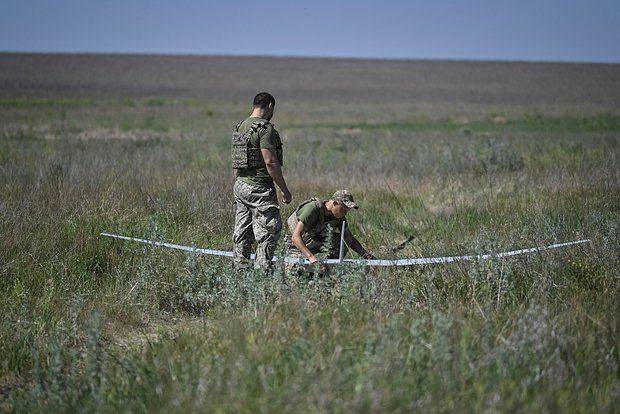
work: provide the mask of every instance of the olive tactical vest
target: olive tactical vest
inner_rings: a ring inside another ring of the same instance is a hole
[[[235,129],[232,134],[232,145],[231,150],[232,168],[237,169],[250,169],[264,167],[265,163],[261,152],[260,147],[254,147],[251,142],[252,134],[257,133],[262,129],[267,127],[269,121],[256,121],[243,133],[239,132],[239,127],[245,121],[241,121],[235,125]],[[282,166],[283,164],[283,155],[281,143],[278,136],[278,144],[275,149],[277,159]]]

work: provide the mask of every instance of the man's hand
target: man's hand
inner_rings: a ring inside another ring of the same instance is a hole
[[[282,196],[282,200],[284,204],[288,204],[291,202],[292,198],[292,196],[288,188],[285,188],[285,189],[281,191]]]
[[[362,256],[363,259],[368,260],[376,260],[376,258],[373,254],[369,252],[365,252]]]

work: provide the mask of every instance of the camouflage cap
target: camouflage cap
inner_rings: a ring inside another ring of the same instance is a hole
[[[331,198],[331,199],[342,203],[346,206],[353,209],[358,209],[359,207],[354,201],[352,194],[346,189],[342,190],[339,190],[335,192]]]

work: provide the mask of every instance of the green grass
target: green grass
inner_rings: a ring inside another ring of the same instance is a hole
[[[214,104],[173,104],[167,99],[124,101],[121,107],[108,102],[58,111],[26,106],[4,112],[0,146],[0,349],[0,408],[10,412],[128,411],[133,412],[405,412],[418,411],[613,412],[620,402],[618,375],[618,225],[620,217],[618,116],[520,115],[498,122],[495,115],[465,124],[449,120],[394,123],[300,123],[281,126],[286,148],[285,172],[296,203],[310,196],[326,197],[339,187],[350,187],[362,209],[350,215],[352,229],[366,247],[383,257],[394,257],[389,248],[415,234],[415,239],[397,257],[483,253],[590,237],[592,244],[506,260],[366,271],[352,266],[337,270],[330,279],[313,281],[283,272],[280,264],[270,278],[252,271],[236,276],[226,259],[206,258],[98,237],[102,230],[199,246],[229,249],[233,216],[227,140],[230,120],[215,116],[224,110]],[[294,206],[282,206],[285,217]]]
[[[0,107],[4,108],[23,109],[52,108],[61,108],[65,107],[69,108],[84,107],[134,107],[138,106],[143,107],[189,107],[204,106],[206,103],[196,99],[188,98],[175,98],[159,97],[135,98],[127,96],[122,98],[113,99],[109,98],[75,97],[61,97],[51,98],[29,97],[4,97],[0,98]]]
[[[90,98],[57,98],[53,99],[35,98],[14,97],[12,98],[0,98],[0,107],[9,108],[18,108],[23,109],[43,107],[67,107],[88,106],[93,105],[95,101]]]
[[[559,116],[545,115],[537,113],[530,114],[526,113],[514,119],[508,119],[492,117],[487,120],[476,120],[470,121],[434,120],[422,119],[403,122],[369,123],[341,123],[294,124],[289,127],[296,129],[306,129],[310,128],[322,130],[345,129],[367,131],[393,131],[416,132],[457,132],[464,135],[475,133],[521,132],[564,133],[620,132],[620,116],[609,114],[601,114],[594,116],[567,115]]]

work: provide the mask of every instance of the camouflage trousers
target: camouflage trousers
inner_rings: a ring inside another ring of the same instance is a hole
[[[234,264],[236,269],[250,267],[250,255],[252,243],[256,240],[257,246],[254,267],[266,269],[271,267],[271,261],[281,232],[282,222],[275,187],[258,186],[249,184],[237,179],[234,185],[234,198],[236,207],[233,237],[233,248]]]
[[[320,240],[311,240],[306,243],[306,247],[314,254],[325,251],[327,259],[338,259],[340,252],[340,232],[333,232],[331,240],[318,239]],[[289,263],[284,266],[288,276],[300,276],[304,275],[307,277],[317,276],[322,277],[327,276],[331,270],[331,265],[327,265],[322,269],[313,265],[293,263]],[[304,255],[293,243],[290,236],[286,236],[285,242],[287,249],[287,257],[306,259]],[[344,256],[346,256],[349,250],[346,244],[343,247]],[[345,233],[345,239],[350,245],[350,240]]]

